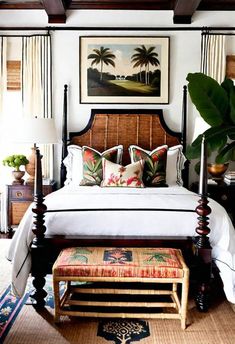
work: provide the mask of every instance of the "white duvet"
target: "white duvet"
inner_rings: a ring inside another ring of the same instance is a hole
[[[198,195],[178,186],[173,186],[166,188],[109,188],[78,186],[68,185],[59,190],[48,195],[45,200],[48,210],[71,209],[84,209],[111,208],[110,211],[73,211],[51,212],[45,214],[45,224],[47,228],[46,234],[89,235],[102,235],[175,236],[194,236],[197,225],[197,215],[194,211],[198,203]],[[215,261],[220,270],[226,296],[230,302],[235,303],[235,232],[230,219],[223,207],[209,198],[209,204],[212,210],[210,217],[210,242],[212,246],[212,254]],[[23,295],[31,267],[30,248],[33,237],[32,229],[33,215],[30,207],[25,214],[13,238],[7,258],[13,262],[12,279],[12,285],[14,293],[19,296]],[[123,208],[128,210],[116,211],[111,209]],[[127,209],[135,209],[131,211]],[[139,210],[146,209],[146,211]],[[171,209],[175,211],[166,210]]]

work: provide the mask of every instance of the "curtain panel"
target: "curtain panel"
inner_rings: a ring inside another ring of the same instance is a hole
[[[0,37],[0,114],[2,114],[3,110],[3,105],[4,99],[7,89],[7,37]]]
[[[201,72],[215,79],[220,85],[224,80],[226,73],[226,61],[225,44],[225,40],[226,36],[221,34],[202,33],[201,40]]]
[[[52,118],[52,68],[51,39],[50,35],[34,35],[36,36],[22,37],[22,93],[23,115],[26,116],[31,116],[41,118]],[[52,145],[43,145],[39,147],[43,155],[42,166],[44,178],[53,178],[53,154]]]

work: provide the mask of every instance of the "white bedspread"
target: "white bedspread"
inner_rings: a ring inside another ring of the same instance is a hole
[[[198,204],[198,196],[184,188],[177,186],[165,188],[145,188],[141,189],[131,188],[121,188],[77,187],[70,185],[48,195],[45,200],[48,210],[69,209],[117,208],[156,209],[156,211],[108,211],[89,212],[85,211],[55,212],[45,214],[45,223],[47,227],[47,234],[88,235],[129,235],[184,236],[194,236],[197,225],[197,214],[193,212],[182,212],[182,210],[194,210]],[[230,302],[235,303],[235,260],[235,232],[231,220],[222,206],[210,199],[209,205],[212,209],[209,228],[211,228],[210,239],[213,257],[220,270],[227,298]],[[31,266],[30,247],[33,237],[32,229],[33,215],[30,207],[25,214],[13,238],[7,258],[13,262],[12,283],[14,293],[19,296],[23,295]],[[177,211],[164,211],[160,209],[173,209]]]

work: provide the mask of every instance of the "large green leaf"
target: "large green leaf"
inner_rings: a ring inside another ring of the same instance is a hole
[[[217,127],[207,129],[204,133],[199,135],[193,143],[187,147],[186,152],[186,156],[189,160],[199,158],[201,153],[201,149],[202,135],[205,135],[205,139],[207,144],[207,152],[208,156],[213,152],[217,150],[219,150],[226,144],[227,140],[227,131],[231,128],[227,126],[225,131],[223,126],[223,130],[222,131],[221,126],[217,126]]]
[[[202,134],[197,137],[197,138],[191,145],[187,147],[186,152],[186,156],[189,160],[194,159],[200,157],[201,149],[201,147],[202,135],[205,135],[205,139],[207,143],[207,147],[208,155],[209,155],[214,151],[220,151],[222,147],[226,144],[228,135],[231,134],[235,134],[235,126],[228,126],[222,125],[220,126],[212,127],[207,130]]]
[[[219,153],[216,158],[216,163],[225,163],[231,160],[235,160],[235,142],[233,142],[228,144],[219,152]]]
[[[226,91],[229,97],[229,112],[227,116],[226,117],[231,120],[232,123],[235,124],[235,87],[233,81],[230,79],[225,79],[225,80],[221,85]]]
[[[226,122],[226,115],[228,111],[229,105],[229,101],[228,96],[226,90],[213,79],[206,75],[202,73],[189,73],[187,76],[189,94],[193,103],[196,107],[202,117],[209,125],[214,126],[218,126]]]

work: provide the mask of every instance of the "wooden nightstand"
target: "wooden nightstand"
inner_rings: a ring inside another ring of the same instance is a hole
[[[24,214],[33,200],[34,188],[33,186],[24,184],[22,185],[6,185],[7,199],[7,220],[8,230],[11,234],[13,227],[18,225]],[[43,185],[43,192],[44,196],[56,190],[56,182],[52,181],[49,185]]]
[[[224,207],[230,216],[235,227],[235,185],[229,185],[223,182],[219,184],[213,182],[209,182],[207,186],[208,188],[208,196],[215,200],[216,201]],[[191,184],[190,189],[191,191],[198,192],[198,182],[196,182]]]

